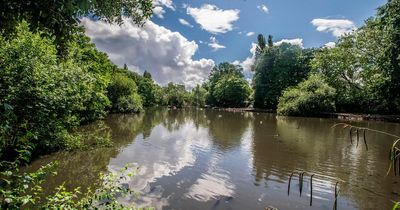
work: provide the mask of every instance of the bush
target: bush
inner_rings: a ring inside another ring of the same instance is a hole
[[[108,96],[111,102],[111,111],[116,112],[120,112],[124,113],[131,112],[140,112],[143,108],[141,99],[137,92],[137,87],[135,82],[131,79],[120,73],[116,73],[113,77],[111,82],[107,89],[108,91]]]
[[[296,86],[288,89],[284,91],[283,95],[279,98],[279,102],[277,112],[280,115],[314,115],[323,112],[331,112],[335,111],[335,89],[329,86],[320,75],[313,74],[306,80],[300,83]]]
[[[24,149],[33,150],[37,152],[46,152],[65,147],[70,129],[78,125],[81,121],[80,113],[85,110],[86,101],[95,91],[93,83],[95,79],[92,74],[87,73],[74,62],[68,61],[58,61],[56,49],[51,38],[43,38],[42,33],[33,33],[29,31],[29,25],[23,21],[17,28],[15,36],[8,40],[0,37],[0,155],[1,159],[9,159],[16,155],[17,150]]]
[[[216,100],[216,104],[221,107],[243,107],[247,105],[249,98],[251,94],[251,90],[249,85],[247,81],[243,78],[237,76],[231,75],[225,75],[216,83],[215,88],[213,94]]]

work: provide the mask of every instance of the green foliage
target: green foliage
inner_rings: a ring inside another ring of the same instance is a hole
[[[177,84],[173,84],[171,81],[167,86],[163,88],[162,92],[163,96],[163,100],[165,104],[166,105],[172,107],[176,107],[180,108],[185,106],[189,103],[190,95],[186,90],[184,85]]]
[[[214,89],[213,94],[216,99],[216,104],[221,107],[245,107],[248,103],[249,97],[251,93],[251,89],[248,83],[244,78],[231,75],[227,74],[222,77],[216,84]]]
[[[335,111],[335,89],[329,86],[320,75],[312,74],[314,75],[310,75],[308,79],[300,83],[295,87],[285,90],[279,100],[277,111],[278,115],[305,115],[307,116],[321,113],[322,112],[331,112]]]
[[[0,4],[0,26],[7,35],[11,35],[14,30],[15,25],[22,20],[28,21],[31,25],[32,29],[38,29],[47,31],[56,37],[55,39],[59,52],[64,55],[66,51],[66,45],[73,37],[77,29],[79,18],[90,15],[108,22],[118,23],[122,23],[124,17],[129,17],[135,23],[141,25],[152,15],[152,1],[142,0],[104,0],[100,1],[84,0],[42,0],[38,1],[32,0],[17,0],[15,1],[2,1]]]
[[[53,39],[43,38],[41,33],[30,33],[27,22],[23,22],[17,28],[17,34],[11,40],[0,39],[0,89],[1,93],[0,104],[1,109],[0,116],[0,136],[1,158],[11,158],[17,149],[33,148],[37,151],[48,151],[65,147],[68,136],[68,130],[79,124],[82,120],[81,114],[86,110],[86,106],[96,90],[95,83],[96,78],[79,66],[76,62],[69,60],[61,62],[57,59],[56,48],[52,43]]]
[[[199,85],[198,85],[192,90],[191,95],[191,101],[193,106],[200,107],[204,107],[206,104],[207,90],[201,86]]]
[[[74,40],[68,44],[69,53],[67,59],[77,64],[89,74],[94,77],[93,84],[93,91],[90,95],[85,102],[84,106],[85,108],[80,114],[83,122],[88,122],[104,117],[106,113],[106,107],[110,106],[110,102],[107,96],[107,88],[110,82],[111,78],[111,73],[117,68],[108,58],[106,54],[97,50],[94,44],[91,43],[89,38],[84,35],[83,29],[78,33],[74,35]]]
[[[137,92],[137,87],[135,82],[131,79],[120,73],[113,74],[112,80],[110,84],[107,89],[108,91],[108,97],[112,104],[110,109],[114,112],[137,112],[141,111],[143,107],[142,105],[142,101],[140,97]]]
[[[10,162],[2,161],[0,164],[1,170],[2,168],[0,179],[1,188],[0,191],[0,209],[19,209],[24,206],[35,204],[36,202],[40,200],[40,196],[42,192],[41,184],[45,181],[46,176],[52,173],[54,174],[55,168],[57,165],[57,163],[51,163],[44,166],[32,173],[20,173],[19,168],[19,161],[14,162]]]
[[[377,17],[368,19],[365,24],[353,33],[342,37],[338,42],[335,48],[329,49],[325,49],[316,54],[315,58],[312,62],[314,71],[322,73],[330,85],[337,89],[338,94],[336,99],[337,107],[340,111],[349,112],[388,113],[392,114],[400,112],[400,95],[398,90],[400,89],[400,70],[399,65],[400,59],[399,55],[400,43],[400,39],[398,34],[399,28],[400,16],[395,12],[400,10],[400,6],[399,1],[391,1],[379,9]]]
[[[242,107],[247,105],[248,101],[251,91],[249,85],[244,78],[242,66],[235,65],[225,62],[213,67],[206,85],[209,94],[207,95],[206,102],[207,104],[215,106],[228,107]]]
[[[152,79],[151,75],[149,72],[145,71],[143,75],[144,76],[140,78],[137,83],[138,85],[138,91],[142,99],[144,107],[151,107],[156,105],[157,103],[156,92],[157,86]]]
[[[131,169],[128,164],[116,173],[100,174],[101,182],[100,187],[93,192],[89,188],[87,193],[83,194],[79,188],[69,191],[62,185],[56,188],[54,193],[44,198],[41,196],[43,192],[41,185],[49,175],[55,175],[58,163],[51,163],[44,166],[32,173],[20,172],[19,169],[21,163],[18,159],[14,162],[8,162],[4,161],[0,162],[0,166],[2,169],[0,180],[1,187],[0,192],[0,209],[19,209],[23,208],[44,209],[128,209],[137,209],[133,203],[131,206],[125,206],[118,202],[118,198],[131,195],[137,193],[127,187],[126,180],[137,173],[137,168]]]
[[[263,49],[258,57],[254,66],[253,89],[254,87],[254,107],[263,108],[275,109],[278,102],[278,99],[284,89],[297,84],[305,79],[311,68],[309,62],[313,56],[313,49],[304,50],[297,46],[285,43],[284,43],[279,46],[269,46]]]

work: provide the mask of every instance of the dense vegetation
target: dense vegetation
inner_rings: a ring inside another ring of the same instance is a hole
[[[248,82],[245,80],[242,67],[228,63],[222,63],[217,66],[213,68],[210,74],[209,79],[205,84],[205,88],[208,92],[206,99],[206,103],[213,106],[226,107],[241,107],[245,106],[249,104],[249,99],[251,92]]]
[[[324,112],[335,112],[335,105],[334,101],[335,97],[335,89],[329,86],[320,75],[314,74],[316,75],[311,75],[308,79],[300,83],[296,86],[291,88],[286,89],[283,94],[279,99],[277,113],[281,115],[303,115],[310,116]]]
[[[302,49],[300,46],[283,43],[278,46],[272,46],[272,36],[269,36],[270,43],[267,47],[261,34],[258,38],[259,42],[257,48],[257,59],[254,65],[254,75],[253,79],[254,97],[254,107],[272,109],[276,109],[279,97],[286,88],[293,86],[304,80],[311,69],[310,64],[310,60],[312,59],[314,50],[310,49]]]
[[[334,112],[333,106],[339,112],[394,114],[400,113],[400,53],[400,1],[393,0],[378,9],[377,16],[368,19],[363,26],[351,33],[343,35],[337,42],[335,47],[331,48],[311,49],[305,49],[287,44],[276,46],[271,45],[273,37],[269,36],[267,45],[263,36],[259,35],[253,82],[254,94],[254,107],[277,109],[279,114],[288,115],[309,115],[311,110],[318,104],[317,112]],[[307,85],[316,84],[315,78],[319,78],[318,86],[327,90],[320,92],[310,91],[317,95],[312,98],[305,99],[310,90],[303,94],[299,91],[305,90]],[[333,105],[326,106],[326,99],[331,100],[333,94]],[[299,83],[308,78],[312,81]]]

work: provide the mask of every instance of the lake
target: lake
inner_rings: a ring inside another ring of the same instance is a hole
[[[392,173],[385,176],[389,165],[388,152],[395,139],[379,134],[367,132],[368,152],[362,139],[356,146],[355,136],[351,145],[348,129],[332,128],[333,125],[342,121],[335,119],[288,117],[278,117],[274,114],[265,113],[233,112],[194,108],[178,110],[159,109],[149,110],[142,114],[122,115],[109,115],[105,120],[83,126],[79,130],[96,137],[112,136],[113,146],[91,149],[86,151],[60,152],[39,158],[32,163],[28,170],[36,169],[42,165],[55,160],[59,161],[58,175],[49,178],[44,187],[47,194],[62,183],[69,189],[77,187],[84,189],[97,186],[100,172],[116,171],[128,164],[133,168],[139,167],[137,175],[125,181],[132,189],[139,192],[139,196],[121,198],[121,202],[128,204],[134,202],[140,206],[151,206],[157,209],[263,209],[267,207],[282,209],[333,209],[336,183],[339,180],[338,191],[337,209],[390,209],[393,205],[392,200],[400,201],[400,178]],[[381,122],[364,121],[349,123],[400,135],[400,124]],[[299,190],[299,172],[304,172],[301,197]],[[314,174],[312,182],[312,206],[310,206],[310,175]],[[290,193],[288,196],[288,182],[292,172]]]

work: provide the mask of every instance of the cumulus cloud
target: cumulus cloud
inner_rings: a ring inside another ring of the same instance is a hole
[[[288,43],[293,45],[297,45],[301,47],[302,48],[304,48],[303,43],[303,39],[299,38],[294,38],[296,39],[283,39],[277,42],[274,42],[274,45],[278,46],[282,44],[283,43]]]
[[[166,28],[149,21],[142,27],[138,27],[130,19],[124,19],[124,24],[120,26],[99,21],[94,21],[88,18],[84,18],[80,21],[86,29],[86,33],[96,45],[99,50],[106,52],[114,63],[121,67],[126,63],[130,69],[133,69],[141,73],[145,70],[149,71],[152,75],[155,81],[163,85],[169,82],[173,82],[183,84],[189,89],[202,82],[207,78],[210,71],[214,65],[214,61],[210,59],[205,59],[193,60],[192,58],[198,48],[198,46],[195,41],[189,41],[178,32],[173,32]]]
[[[335,42],[329,42],[325,44],[324,47],[329,48],[333,48],[337,45],[336,44]]]
[[[314,19],[310,22],[317,27],[317,31],[324,32],[331,32],[335,37],[339,37],[346,33],[349,33],[356,29],[355,23],[351,21],[346,19],[325,19],[317,18],[319,19]]]
[[[208,43],[208,47],[209,45],[212,49],[213,48],[214,51],[216,51],[220,49],[227,48],[223,45],[219,44],[216,38],[217,37],[211,36],[210,39],[210,43]]]
[[[153,14],[157,16],[159,18],[163,19],[164,17],[165,11],[163,7],[159,6],[155,6],[153,9]]]
[[[250,50],[249,50],[251,55],[248,57],[243,61],[240,61],[236,60],[231,64],[238,65],[242,66],[242,67],[244,71],[245,75],[250,76],[252,75],[251,69],[255,61],[256,49],[257,45],[256,43],[252,43],[251,46]]]
[[[267,6],[263,4],[262,5],[258,5],[257,8],[263,12],[268,14],[269,12],[269,10]]]
[[[175,11],[175,7],[172,1],[173,0],[153,0],[153,6],[154,4],[153,12],[156,16],[162,19],[164,18],[164,15],[166,12],[164,8],[165,7],[170,9],[174,11]]]
[[[248,36],[252,36],[256,33],[252,32],[249,32],[245,35]]]
[[[179,21],[181,24],[189,27],[193,28],[193,25],[192,25],[187,21],[184,19],[180,18]]]
[[[187,5],[186,8],[187,14],[193,17],[196,22],[201,25],[202,29],[214,34],[223,33],[233,30],[233,23],[239,19],[239,14],[240,10],[234,9],[227,10],[219,9],[216,5],[205,4],[198,8],[194,8]]]

